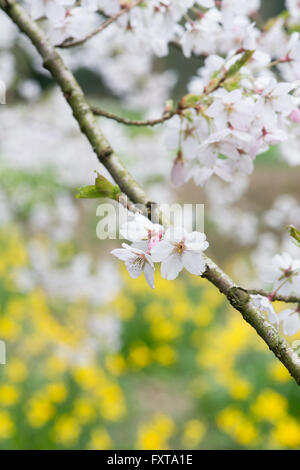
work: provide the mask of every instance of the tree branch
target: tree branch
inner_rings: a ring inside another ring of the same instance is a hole
[[[61,44],[56,46],[56,47],[61,48],[69,48],[81,45],[83,44],[96,35],[100,33],[122,16],[133,8],[137,6],[142,3],[143,0],[138,0],[133,3],[126,6],[122,9],[116,14],[109,18],[97,28],[89,34],[84,38],[79,40],[73,41],[68,39],[66,40]]]
[[[149,208],[150,203],[144,191],[132,177],[125,168],[98,127],[92,112],[79,85],[70,70],[66,67],[57,51],[47,40],[44,33],[37,24],[33,21],[22,7],[11,0],[0,0],[0,6],[20,29],[24,33],[29,37],[43,59],[44,65],[50,72],[62,91],[73,112],[83,134],[87,137],[99,160],[109,171],[124,192],[131,199],[134,204],[141,204]],[[278,359],[283,363],[300,386],[300,358],[284,338],[280,336],[278,332],[266,318],[254,305],[247,291],[239,287],[210,259],[206,258],[207,268],[203,276],[218,288],[221,293],[225,295],[233,307],[240,312],[245,320],[255,329]]]
[[[279,301],[287,303],[299,303],[300,305],[300,297],[295,296],[291,295],[292,296],[286,296],[278,294],[275,292],[268,292],[264,290],[260,289],[252,289],[247,291],[249,292],[247,293],[255,295],[260,295],[266,297],[271,301]]]
[[[92,111],[95,115],[104,117],[126,125],[133,126],[154,126],[162,123],[166,121],[171,119],[174,115],[179,114],[180,110],[176,110],[169,112],[165,113],[162,117],[156,119],[148,120],[132,120],[128,118],[124,118],[113,113],[104,110],[98,107],[91,106]]]

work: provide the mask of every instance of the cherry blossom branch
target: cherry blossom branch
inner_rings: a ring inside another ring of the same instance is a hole
[[[268,298],[271,302],[275,301],[279,301],[287,303],[299,303],[300,305],[300,297],[295,296],[291,295],[292,296],[286,296],[278,294],[275,292],[268,292],[264,290],[260,289],[251,289],[247,291],[249,292],[248,293],[252,295],[260,295]]]
[[[171,119],[175,115],[180,113],[180,110],[176,110],[168,112],[164,114],[160,118],[149,120],[132,120],[128,118],[124,118],[113,113],[104,110],[98,107],[91,106],[93,113],[97,116],[102,116],[120,123],[131,126],[154,126],[162,123]]]
[[[100,162],[106,167],[121,189],[130,199],[130,205],[133,209],[141,205],[147,208],[151,204],[144,191],[125,168],[99,128],[92,110],[88,104],[81,88],[71,72],[65,65],[55,48],[50,44],[41,28],[34,22],[23,8],[12,0],[0,0],[0,6],[25,35],[31,40],[43,59],[44,67],[48,69],[64,94],[66,100],[70,106],[82,132],[89,141]],[[252,326],[265,342],[277,358],[282,362],[300,386],[300,358],[287,342],[254,304],[248,291],[238,286],[211,260],[205,256],[206,268],[203,277],[216,286],[222,294],[224,294],[232,306],[241,313],[246,322]]]
[[[143,0],[137,0],[131,4],[130,3],[119,11],[119,12],[109,18],[104,22],[97,28],[85,37],[82,39],[74,41],[69,41],[71,40],[67,39],[61,44],[56,46],[56,47],[61,48],[69,48],[81,45],[83,44],[98,34],[99,34],[103,31],[109,26],[118,20],[119,18],[132,9],[142,3]]]

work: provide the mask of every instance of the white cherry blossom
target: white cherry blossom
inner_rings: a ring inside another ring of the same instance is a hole
[[[51,21],[56,24],[64,20],[65,15],[66,11],[65,7],[69,7],[75,4],[75,0],[31,0],[31,15],[33,19],[38,19],[44,16],[48,18]]]
[[[279,316],[276,314],[272,304],[270,300],[266,297],[259,295],[251,295],[251,298],[255,306],[260,310],[265,313],[267,313],[269,321],[275,326],[278,327],[279,325]]]
[[[289,9],[290,17],[290,22],[295,24],[300,22],[300,7],[299,0],[286,0],[286,4],[288,11]]]
[[[112,250],[111,254],[115,256],[119,259],[125,262],[126,267],[130,276],[134,279],[138,278],[144,271],[145,278],[149,286],[153,289],[154,287],[154,265],[150,255],[142,250],[132,245],[131,246],[123,242],[122,248]]]
[[[220,12],[216,9],[212,8],[208,12],[204,14],[201,20],[185,24],[185,32],[181,39],[181,43],[183,52],[186,57],[191,57],[193,51],[196,55],[205,54],[212,54],[216,52],[217,46],[217,41],[222,31],[220,24],[221,16]]]
[[[123,224],[120,230],[120,233],[122,237],[132,242],[150,241],[152,239],[159,239],[162,235],[163,231],[163,227],[159,224],[153,224],[149,219],[145,217],[141,214],[138,213],[134,215],[134,219]]]
[[[279,70],[283,75],[284,79],[288,81],[299,80],[300,78],[300,41],[298,32],[294,32],[291,36],[286,48],[284,55],[282,58],[282,63],[278,65]]]
[[[287,309],[279,313],[279,319],[282,324],[283,328],[283,333],[288,336],[292,336],[299,332],[300,330],[300,315],[299,311],[296,311],[291,309]]]
[[[240,89],[228,93],[224,91],[219,97],[218,95],[212,105],[206,110],[206,115],[214,119],[214,122],[218,130],[224,129],[228,123],[235,129],[243,131],[249,130],[249,128],[255,116],[255,105],[252,99],[248,97],[244,98]]]
[[[171,228],[166,231],[162,240],[152,248],[151,252],[152,260],[155,262],[161,262],[161,271],[162,277],[168,280],[174,280],[182,270],[184,268],[191,273],[199,276],[205,271],[206,267],[205,260],[202,253],[208,248],[209,244],[206,240],[205,234],[198,232],[192,232],[188,234],[184,229],[177,228],[173,229]]]
[[[275,290],[279,290],[281,294],[288,295],[299,290],[300,286],[300,259],[293,259],[289,253],[284,252],[282,255],[277,254],[273,258],[270,266],[266,266],[262,271],[262,279],[267,283],[271,284]]]
[[[295,105],[291,95],[289,94],[294,87],[293,83],[285,83],[283,82],[279,83],[272,77],[264,77],[264,78],[256,82],[256,88],[261,97],[257,105],[257,113],[259,114],[262,121],[266,126],[272,126],[277,127],[278,123],[278,117],[277,113],[280,113],[284,116],[288,116],[294,109]]]

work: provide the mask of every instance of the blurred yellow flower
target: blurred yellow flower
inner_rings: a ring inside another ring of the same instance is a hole
[[[153,425],[161,434],[164,438],[168,438],[174,433],[175,429],[175,425],[173,421],[170,417],[163,413],[158,413],[154,416],[153,421]]]
[[[26,313],[26,303],[25,299],[13,298],[6,304],[5,314],[14,318],[14,319],[21,320],[24,316]]]
[[[64,445],[70,445],[75,444],[78,439],[81,430],[79,425],[76,419],[71,416],[67,415],[61,415],[57,421],[54,426],[54,439],[58,442]]]
[[[154,359],[160,364],[164,366],[168,366],[173,365],[177,358],[177,354],[175,350],[171,347],[167,345],[162,345],[157,347],[156,347],[153,352]]]
[[[64,401],[67,395],[68,391],[66,386],[62,383],[51,383],[53,384],[49,384],[46,388],[46,395],[48,396],[49,400],[55,403],[59,403]]]
[[[171,341],[175,339],[181,334],[181,330],[180,326],[173,321],[164,319],[158,324],[160,325],[153,324],[155,325],[151,325],[150,330],[153,337],[154,338],[161,341]]]
[[[299,422],[295,419],[291,417],[286,417],[281,420],[275,423],[275,428],[273,431],[272,436],[281,446],[293,448],[298,448],[300,445],[300,426]]]
[[[205,305],[201,303],[201,305],[195,310],[193,310],[193,312],[191,316],[194,323],[198,326],[206,326],[210,324],[213,318],[213,309],[209,306]]]
[[[13,434],[15,429],[14,424],[9,415],[6,411],[0,411],[0,439],[6,439],[10,438]]]
[[[120,354],[114,354],[106,357],[105,364],[108,371],[112,374],[117,376],[121,375],[125,372],[126,368],[126,362],[124,357]]]
[[[41,397],[42,398],[33,398],[29,404],[29,408],[27,411],[27,417],[28,421],[32,427],[37,428],[41,427],[47,423],[55,414],[55,409],[53,405],[45,398]]]
[[[26,247],[17,233],[13,235],[10,234],[6,248],[5,255],[8,265],[13,267],[18,266],[24,266],[28,263],[28,259]]]
[[[205,287],[203,291],[202,301],[205,306],[206,303],[209,307],[211,311],[213,311],[224,303],[224,297],[213,287],[212,287],[205,285]]]
[[[14,320],[6,316],[4,316],[0,318],[0,324],[1,338],[5,340],[11,341],[15,341],[18,337],[20,333],[20,327],[18,323]]]
[[[168,440],[172,435],[174,433],[175,427],[174,423],[171,418],[164,414],[158,412],[154,417],[149,423],[145,423],[141,425],[138,431],[138,437],[136,447],[137,449],[146,450],[157,450],[168,449]]]
[[[247,381],[243,379],[236,379],[230,384],[229,388],[229,392],[232,397],[237,400],[243,400],[247,399],[252,389],[252,388],[251,384]]]
[[[206,430],[206,428],[202,422],[196,419],[192,419],[185,424],[183,433],[182,437],[182,441],[183,445],[187,448],[193,448],[197,447],[202,440],[205,434]]]
[[[258,433],[256,429],[249,419],[238,409],[233,406],[229,406],[220,412],[217,416],[216,421],[219,428],[229,434],[235,440],[240,444],[245,445],[249,445],[253,443],[258,437]]]
[[[91,438],[88,447],[89,448],[97,450],[107,450],[111,449],[113,444],[111,439],[109,435],[105,429],[101,428],[95,428],[91,433]]]
[[[135,345],[131,347],[129,354],[129,358],[131,362],[135,367],[142,368],[148,366],[151,362],[152,361],[150,349],[145,345],[145,344],[141,343]]]
[[[123,320],[127,320],[131,318],[135,313],[135,305],[133,301],[129,298],[121,294],[114,300],[113,305],[114,307],[118,312],[119,317]]]
[[[7,376],[10,380],[10,381],[18,383],[22,382],[27,378],[28,372],[27,368],[24,362],[23,362],[18,359],[11,359],[8,365],[7,364],[6,372]]]
[[[233,406],[230,406],[224,409],[218,414],[216,419],[218,427],[222,430],[227,432],[234,428],[236,424],[241,418],[241,412]]]
[[[234,436],[237,442],[243,445],[248,445],[252,443],[257,439],[258,435],[256,428],[254,426],[251,422],[247,421],[243,421],[240,423],[238,423],[234,433]]]
[[[99,390],[99,394],[101,398],[100,402],[99,407],[100,412],[103,418],[112,421],[116,421],[121,419],[125,415],[126,411],[125,401],[122,390],[117,384],[112,384]]]
[[[158,297],[170,299],[174,300],[175,297],[181,293],[183,286],[181,282],[179,280],[174,283],[175,282],[170,282],[162,278],[158,272],[155,272],[155,286]]]
[[[101,369],[91,365],[91,366],[82,367],[78,367],[74,369],[73,374],[76,381],[81,387],[87,390],[91,390],[95,389],[96,390],[105,385],[107,381],[107,379],[104,373]]]
[[[68,366],[67,367],[67,362],[63,359],[59,357],[55,356],[52,356],[46,361],[45,366],[45,373],[47,377],[49,376],[53,376],[57,377],[58,374],[63,374],[66,370]]]
[[[88,400],[88,398],[84,399],[85,398],[78,398],[74,403],[73,413],[75,417],[80,423],[85,424],[91,421],[95,418],[96,414],[96,412],[95,408]]]
[[[291,375],[283,364],[277,360],[273,363],[270,368],[270,376],[277,381],[283,383],[291,381],[292,379]]]
[[[154,301],[145,307],[143,312],[145,319],[146,319],[150,322],[157,323],[164,319],[166,310],[165,306],[161,303]]]
[[[0,403],[5,406],[9,406],[13,405],[17,403],[19,399],[19,392],[16,388],[15,386],[6,384],[7,385],[4,385],[0,386]]]
[[[179,321],[183,321],[189,318],[189,316],[192,316],[192,307],[189,303],[187,298],[184,298],[180,299],[176,298],[176,303],[173,305],[172,310],[172,314],[174,315],[175,319]]]
[[[285,397],[274,391],[270,390],[264,390],[257,398],[251,408],[253,413],[258,420],[264,420],[274,422],[281,418],[285,416],[287,408],[287,401]]]

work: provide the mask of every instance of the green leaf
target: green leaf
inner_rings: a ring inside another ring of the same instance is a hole
[[[121,193],[121,191],[118,185],[114,185],[103,176],[97,172],[97,176],[95,181],[95,185],[102,197],[107,197],[112,199],[116,199],[117,195]]]
[[[291,33],[298,32],[299,34],[300,30],[300,25],[298,24],[292,24],[294,25],[289,25],[288,29],[288,33],[293,34]]]
[[[202,99],[202,95],[198,95],[190,93],[182,97],[182,98],[179,105],[182,109],[186,108],[195,107],[200,100]]]
[[[294,238],[299,244],[300,242],[300,231],[293,226],[291,226],[293,225],[289,226],[289,232],[290,236]]]
[[[170,99],[166,101],[165,106],[164,112],[170,112],[174,110],[174,101]]]
[[[236,75],[231,78],[227,79],[224,83],[223,87],[229,92],[239,88],[239,83],[241,79],[242,75],[239,73],[236,74]]]
[[[252,57],[255,51],[253,50],[246,50],[240,59],[239,59],[230,67],[226,73],[226,79],[232,77],[237,74],[242,67],[247,64]]]
[[[98,198],[102,197],[95,185],[91,185],[80,188],[78,188],[78,193],[76,194],[76,198],[80,198],[89,199]]]
[[[103,176],[97,172],[97,176],[95,180],[95,185],[91,185],[83,187],[78,189],[78,193],[76,194],[76,198],[92,199],[99,198],[107,198],[115,200],[118,200],[118,195],[122,193],[118,185],[114,185],[110,182]]]

